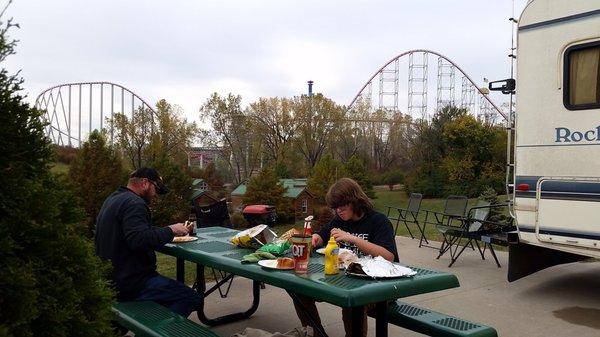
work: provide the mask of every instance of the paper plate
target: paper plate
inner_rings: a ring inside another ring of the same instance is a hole
[[[295,268],[293,267],[288,267],[278,268],[277,265],[277,261],[276,259],[273,259],[269,260],[259,260],[258,263],[260,266],[271,269],[287,270],[291,270]]]
[[[172,242],[175,243],[182,243],[194,241],[199,239],[195,236],[177,236],[173,238]]]

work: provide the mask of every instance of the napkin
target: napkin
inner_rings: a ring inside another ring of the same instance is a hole
[[[243,263],[256,263],[260,260],[269,259],[276,259],[278,258],[274,255],[270,253],[266,252],[256,251],[257,252],[253,253],[243,256],[243,257],[241,261]]]

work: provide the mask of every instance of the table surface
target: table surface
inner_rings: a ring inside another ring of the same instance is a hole
[[[238,247],[230,243],[229,239],[239,231],[222,227],[209,227],[197,229],[198,240],[185,243],[169,243],[157,250],[162,253],[265,283],[342,307],[350,307],[368,304],[457,287],[459,283],[455,275],[443,272],[412,266],[408,266],[417,272],[416,276],[402,278],[384,279],[376,280],[347,275],[342,271],[336,275],[324,275],[324,263],[322,255],[315,253],[311,255],[307,274],[297,274],[292,270],[280,270],[264,268],[255,263],[247,264],[242,264],[241,260],[243,256],[256,250]]]

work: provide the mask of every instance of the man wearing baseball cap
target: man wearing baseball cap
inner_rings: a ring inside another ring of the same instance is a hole
[[[198,308],[202,300],[198,293],[184,284],[161,275],[156,270],[156,258],[155,249],[172,241],[174,236],[187,235],[191,229],[180,223],[164,227],[153,227],[148,205],[158,195],[166,194],[168,190],[157,170],[153,168],[143,167],[131,173],[127,186],[120,187],[106,199],[97,217],[95,238],[96,254],[103,259],[111,261],[113,268],[112,276],[117,292],[117,299],[121,301],[142,300],[154,301],[185,317]]]

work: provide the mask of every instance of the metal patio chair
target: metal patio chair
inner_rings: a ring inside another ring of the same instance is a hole
[[[420,247],[422,246],[437,249],[441,252],[447,249],[447,240],[445,232],[448,228],[456,227],[460,227],[462,223],[460,219],[465,216],[468,200],[467,196],[451,195],[446,198],[443,211],[439,212],[430,210],[423,210],[426,212],[425,219],[423,223],[423,233],[425,233],[425,229],[427,224],[435,225],[437,230],[443,235],[443,241],[441,247],[433,247],[428,245],[424,245],[420,241]]]
[[[463,223],[461,230],[450,229],[446,235],[454,237],[453,244],[455,248],[449,247],[451,257],[450,268],[469,245],[472,249],[474,242],[482,259],[485,260],[485,251],[489,250],[497,265],[500,269],[501,266],[496,255],[492,244],[497,244],[504,245],[508,244],[506,233],[514,229],[511,217],[507,223],[492,222],[487,219],[492,208],[507,207],[507,204],[501,204],[491,205],[488,203],[482,203],[470,209],[467,216],[461,220]],[[479,245],[481,241],[483,248]]]
[[[428,243],[427,239],[425,238],[423,229],[422,229],[418,219],[422,198],[422,194],[418,193],[411,193],[409,199],[408,204],[406,208],[400,208],[392,206],[387,206],[388,210],[387,215],[389,219],[395,221],[394,233],[398,233],[397,232],[398,227],[401,221],[406,227],[408,232],[412,239],[415,238],[410,229],[409,223],[414,223],[417,227],[421,235],[420,239],[420,243],[424,240]],[[390,216],[391,210],[393,209],[396,211],[397,215],[395,216]]]
[[[467,216],[461,216],[457,218],[450,225],[438,225],[437,228],[444,237],[437,259],[449,251],[451,258],[453,261],[456,253],[460,245],[460,242],[467,232],[474,232],[480,229],[482,225],[482,222],[486,220],[490,212],[490,206],[489,202],[479,200],[477,205],[468,210]],[[475,248],[471,240],[468,240],[464,247],[469,246],[474,250]],[[454,250],[451,249],[455,244],[456,246]],[[481,254],[481,252],[479,245],[478,248]],[[453,262],[450,263],[450,267],[453,263]]]

